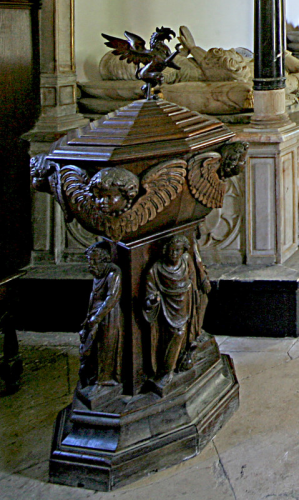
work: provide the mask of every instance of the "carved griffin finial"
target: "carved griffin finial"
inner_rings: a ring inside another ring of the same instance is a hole
[[[210,208],[221,208],[226,190],[226,184],[225,179],[239,174],[243,169],[245,165],[245,160],[248,147],[248,143],[240,141],[236,141],[223,145],[219,152],[209,152],[196,155],[189,160],[188,165],[188,175],[187,177],[190,190],[193,196],[204,205]]]
[[[60,169],[60,175],[62,190],[69,209],[84,228],[94,233],[103,234],[118,242],[124,234],[133,232],[153,219],[171,203],[182,189],[186,173],[187,163],[182,160],[173,160],[158,165],[152,168],[141,177],[139,187],[139,179],[136,175],[125,169],[116,167],[104,168],[90,179],[86,172],[77,166],[69,165]]]
[[[162,71],[167,67],[171,67],[178,70],[181,68],[172,61],[179,52],[180,43],[177,44],[173,53],[163,41],[167,39],[169,42],[177,34],[172,30],[163,26],[160,28],[156,28],[156,32],[153,33],[150,40],[150,49],[146,49],[144,40],[138,35],[125,31],[124,34],[127,40],[118,38],[105,34],[101,35],[108,41],[104,44],[113,49],[112,53],[120,57],[121,60],[127,60],[127,63],[133,63],[137,66],[136,73],[136,78],[145,82],[145,84],[142,88],[147,99],[151,99],[151,89],[163,83],[163,78]],[[143,67],[139,67],[142,63]]]

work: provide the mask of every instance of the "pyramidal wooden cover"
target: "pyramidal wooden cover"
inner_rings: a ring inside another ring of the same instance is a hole
[[[216,118],[200,114],[162,99],[156,100],[138,100],[109,114],[98,120],[91,122],[88,126],[71,131],[53,145],[48,156],[49,159],[65,161],[78,161],[123,162],[150,158],[156,156],[160,157],[200,151],[216,146],[234,137],[234,133],[229,130],[223,123]]]

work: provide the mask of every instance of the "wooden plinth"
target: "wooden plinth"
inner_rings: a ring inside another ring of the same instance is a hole
[[[142,314],[142,304],[144,300],[146,274],[158,257],[166,241],[175,234],[182,234],[191,241],[198,222],[191,222],[184,225],[127,243],[119,243],[113,247],[114,260],[121,263],[124,294],[121,301],[125,328],[123,370],[125,375],[121,387],[98,387],[93,390],[81,389],[80,382],[74,394],[73,404],[62,411],[57,418],[50,461],[50,478],[52,482],[102,491],[107,491],[125,485],[151,473],[165,468],[197,455],[238,407],[238,385],[232,363],[228,356],[221,356],[215,338],[205,332],[198,331],[193,345],[190,369],[175,372],[172,380],[166,383],[163,377],[157,380],[150,378],[148,369],[150,354],[149,341],[149,326]]]
[[[238,385],[230,358],[218,355],[218,360],[211,358],[210,363],[206,360],[204,373],[196,377],[196,365],[193,370],[193,378],[188,374],[190,379],[165,397],[160,397],[152,392],[135,396],[120,396],[110,401],[111,409],[114,405],[114,411],[107,411],[107,404],[91,412],[75,395],[73,405],[66,408],[58,415],[54,435],[50,461],[50,482],[101,491],[108,491],[126,485],[143,477],[196,456],[220,429],[238,407]],[[212,352],[218,352],[215,342]]]

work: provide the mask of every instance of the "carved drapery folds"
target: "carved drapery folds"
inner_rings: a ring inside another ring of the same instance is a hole
[[[144,317],[150,326],[151,347],[150,351],[151,361],[150,365],[153,376],[153,383],[157,392],[162,389],[172,381],[174,374],[191,369],[202,351],[202,345],[209,336],[202,329],[202,324],[207,302],[207,295],[211,288],[208,276],[201,260],[195,231],[193,235],[193,258],[191,257],[189,240],[183,235],[174,236],[164,244],[160,257],[148,271],[146,278],[145,296],[143,310]]]
[[[97,386],[92,395],[94,401],[96,393],[98,398],[102,387],[117,387],[122,381],[122,366],[124,331],[123,317],[120,305],[122,290],[122,276],[120,268],[112,262],[109,245],[99,242],[89,247],[86,252],[89,265],[89,270],[94,277],[87,315],[80,332],[80,368],[79,372],[80,384],[78,391],[86,398],[90,391],[90,386]],[[89,390],[82,393],[89,385]],[[123,390],[119,386],[117,390]]]

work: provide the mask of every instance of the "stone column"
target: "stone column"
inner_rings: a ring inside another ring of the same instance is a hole
[[[289,117],[285,111],[285,64],[284,60],[285,42],[285,29],[284,0],[255,0],[254,53],[254,115],[251,123],[256,127],[264,128],[267,126],[272,128],[278,126],[286,125],[290,123]]]
[[[283,0],[255,0],[255,51],[254,96],[254,112],[251,124],[239,137],[249,142],[248,161],[246,172],[246,262],[250,264],[269,264],[282,263],[298,249],[298,204],[297,181],[297,156],[299,127],[290,120],[285,110],[285,74],[284,65],[285,33],[284,4]]]
[[[81,114],[77,113],[76,96],[76,76],[74,54],[74,0],[43,0],[40,16],[40,93],[41,111],[40,116],[34,128],[24,137],[30,141],[30,152],[31,156],[41,153],[48,153],[51,144],[72,129],[84,126],[89,122]],[[33,239],[32,264],[58,263],[62,259],[65,252],[67,243],[71,239],[74,244],[74,253],[78,252],[78,245],[67,233],[61,210],[50,197],[41,193],[33,193],[32,215]]]

